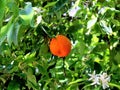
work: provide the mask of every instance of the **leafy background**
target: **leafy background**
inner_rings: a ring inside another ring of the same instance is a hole
[[[97,86],[99,87],[92,86],[90,81],[88,81],[89,77],[88,74],[94,71],[97,73],[106,72],[110,75],[111,79],[109,83],[109,90],[120,90],[120,77],[119,79],[120,73],[120,0],[0,0],[0,90],[82,90],[80,89],[87,90],[101,90],[103,86]],[[68,56],[64,58],[60,58],[52,55],[49,50],[49,43],[52,37],[56,36],[58,34],[62,34],[66,36],[71,40],[72,44],[72,50]],[[71,10],[76,10],[75,8],[79,9],[75,12]]]

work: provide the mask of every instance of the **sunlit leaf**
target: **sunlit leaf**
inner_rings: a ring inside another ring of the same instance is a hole
[[[11,22],[9,22],[9,23],[1,28],[0,33],[0,46],[2,43],[6,38],[7,34],[10,29],[11,25]]]
[[[104,31],[108,34],[112,34],[112,29],[110,25],[108,27],[106,21],[102,20],[101,20],[100,24]]]
[[[3,26],[0,32],[0,46],[5,39],[8,31],[7,26]]]
[[[88,21],[87,25],[87,29],[89,29],[93,26],[94,26],[97,21],[97,18],[96,17]]]
[[[33,53],[27,53],[24,57],[23,62],[25,66],[28,65],[32,67],[33,67],[32,62],[34,62],[35,58],[35,56],[36,52],[31,52]]]
[[[116,8],[106,7],[102,7],[99,11],[98,13],[101,13],[103,15],[109,10],[116,12],[120,12],[120,11],[115,9]]]
[[[117,88],[120,89],[120,85],[113,83],[109,83],[109,85]]]
[[[77,79],[77,80],[70,82],[68,85],[79,83],[85,80],[86,79]]]
[[[44,6],[44,8],[49,8],[47,7],[53,6],[58,2],[56,1],[52,2],[51,2]]]
[[[11,39],[12,35],[12,33],[14,25],[12,23],[7,34],[7,40],[9,45],[11,45],[12,41],[12,37]]]
[[[11,24],[11,25],[7,34],[7,40],[9,44],[10,46],[12,42],[16,45],[18,45],[18,33],[20,26],[18,23],[14,23],[16,24]]]
[[[25,7],[24,9],[19,12],[19,15],[23,21],[23,24],[28,25],[29,25],[32,19],[34,14],[34,9],[33,11],[32,4],[29,2],[28,2]]]
[[[119,26],[120,26],[120,21],[113,19],[112,22],[114,25]]]

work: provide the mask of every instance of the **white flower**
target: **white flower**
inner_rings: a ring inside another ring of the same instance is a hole
[[[89,80],[92,80],[96,78],[96,72],[95,71],[91,74],[87,74],[90,76]]]
[[[93,83],[90,84],[92,85],[99,85],[100,84],[99,79],[99,77],[95,77],[97,78],[93,79]]]
[[[107,75],[107,73],[102,73],[104,74],[101,74],[99,79],[100,79],[103,89],[105,89],[109,87],[108,82],[110,82],[110,76]]]
[[[75,17],[76,14],[79,9],[80,11],[80,7],[79,6],[75,6],[75,3],[72,2],[72,8],[68,10],[68,12],[69,16],[74,17]]]
[[[68,13],[70,15],[68,16],[74,17],[75,17],[75,16],[77,12],[80,8],[81,7],[76,7],[71,9],[70,9]]]
[[[91,83],[91,85],[99,85],[100,84],[99,80],[99,76],[100,75],[96,74],[95,70],[92,74],[87,74],[90,76],[89,80],[94,82]]]
[[[42,12],[40,8],[36,7],[33,7],[33,8],[35,15],[40,13],[41,12]]]
[[[42,20],[42,16],[41,15],[36,17],[38,18],[36,20],[38,21],[35,23],[39,24]]]
[[[96,74],[95,70],[92,74],[87,74],[91,77],[87,80],[92,81],[91,85],[102,85],[103,89],[105,89],[109,87],[108,82],[110,82],[110,76],[107,75],[107,73],[97,74]]]

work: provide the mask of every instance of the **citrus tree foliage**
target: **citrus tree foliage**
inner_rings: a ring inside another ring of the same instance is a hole
[[[120,90],[120,0],[0,0],[0,90],[61,90],[103,90],[101,89]],[[62,34],[68,37],[72,43],[72,49],[69,55],[64,58],[60,58],[52,55],[49,49],[49,43],[52,37],[54,37],[58,34]]]

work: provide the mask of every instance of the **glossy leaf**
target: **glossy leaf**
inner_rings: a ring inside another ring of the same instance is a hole
[[[89,29],[93,26],[94,26],[97,21],[97,18],[96,17],[88,21],[87,25],[87,29]]]
[[[28,25],[29,25],[33,17],[34,13],[32,6],[33,5],[29,2],[28,2],[23,10],[22,9],[19,13],[20,18],[23,20],[23,24]]]
[[[11,25],[7,34],[7,40],[10,46],[12,43],[12,42],[16,45],[18,45],[18,34],[20,26],[18,23],[13,24]]]
[[[112,34],[112,30],[111,26],[107,26],[107,23],[106,22],[102,20],[100,23],[100,24],[103,29],[103,31],[104,31],[108,34]]]

